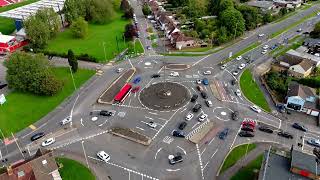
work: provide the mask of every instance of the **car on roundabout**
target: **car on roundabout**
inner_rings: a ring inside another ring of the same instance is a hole
[[[241,92],[238,88],[235,92],[236,95],[240,97],[241,96]]]
[[[241,64],[239,64],[241,65],[237,68],[241,70],[245,68],[246,66],[247,65],[243,63]]]
[[[62,125],[64,125],[70,123],[72,121],[72,117],[70,116],[69,116],[65,118],[59,123]]]
[[[97,153],[97,157],[106,162],[108,162],[110,159],[110,155],[108,154],[104,151],[100,151]]]
[[[170,76],[175,77],[179,77],[179,73],[178,72],[174,72],[174,71],[170,73]]]
[[[187,126],[187,122],[181,122],[178,127],[178,129],[182,130]]]
[[[231,73],[235,76],[237,76],[239,73],[239,71],[236,70]]]
[[[235,59],[239,61],[242,59],[242,56],[239,56]]]
[[[281,130],[276,134],[279,136],[281,136],[289,139],[293,139],[293,135],[288,132],[286,132],[282,130]]]
[[[132,93],[136,93],[140,90],[140,86],[137,86],[132,89],[131,90]]]
[[[160,76],[160,74],[154,74],[150,77],[153,78],[159,78]]]
[[[256,112],[259,113],[262,111],[258,106],[254,105],[249,107],[251,108],[249,109],[251,109]]]
[[[196,84],[201,84],[202,83],[201,79],[197,79],[196,82]]]
[[[229,128],[225,128],[224,130],[219,133],[219,138],[223,140],[226,138],[229,132]]]
[[[270,128],[266,126],[260,126],[258,129],[263,132],[265,132],[271,134],[273,133],[273,130]]]
[[[209,70],[205,71],[202,73],[205,75],[211,75],[213,73]]]
[[[294,128],[300,130],[304,132],[307,132],[308,129],[303,125],[302,125],[298,123],[293,123],[292,126]]]
[[[206,78],[205,77],[202,81],[203,84],[205,85],[209,85],[209,80]]]
[[[227,67],[224,63],[223,65],[220,66],[220,69],[223,70]]]
[[[232,112],[231,116],[232,120],[236,120],[235,121],[239,120],[239,112],[237,111],[233,111],[235,112]]]
[[[101,110],[99,114],[99,115],[104,116],[111,116],[114,114],[112,112],[105,110]]]
[[[182,153],[177,153],[177,155],[176,156],[172,155],[170,155],[168,156],[169,164],[174,165],[174,164],[183,162],[183,158],[181,154]]]

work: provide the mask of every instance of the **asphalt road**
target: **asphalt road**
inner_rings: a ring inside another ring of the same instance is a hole
[[[28,128],[16,134],[17,141],[8,145],[2,144],[0,148],[1,155],[0,159],[7,158],[8,162],[1,162],[2,165],[25,158],[33,154],[45,138],[55,137],[56,142],[47,148],[61,150],[76,154],[83,155],[83,159],[91,163],[99,164],[105,172],[105,177],[98,177],[102,179],[110,175],[114,180],[133,179],[215,179],[220,165],[228,151],[237,145],[244,143],[263,142],[270,142],[288,147],[299,142],[304,144],[301,148],[305,151],[312,151],[312,147],[304,142],[312,137],[316,138],[320,135],[317,127],[309,126],[309,132],[304,133],[290,127],[292,122],[280,119],[271,114],[263,112],[259,114],[249,110],[251,104],[243,97],[235,96],[234,91],[240,87],[231,85],[230,80],[239,78],[231,74],[243,61],[231,61],[225,70],[221,71],[218,63],[226,58],[230,51],[234,53],[257,41],[270,46],[275,43],[282,42],[284,38],[296,36],[296,27],[275,39],[267,39],[266,37],[274,32],[287,26],[302,17],[318,9],[318,4],[305,11],[297,14],[280,23],[267,25],[258,29],[248,37],[233,45],[214,54],[203,57],[165,57],[157,55],[152,51],[139,58],[121,62],[113,67],[105,66],[101,69],[105,72],[100,76],[95,76],[54,111],[34,125],[38,128],[33,131]],[[203,86],[214,106],[210,108],[206,107],[203,99],[199,96],[197,103],[201,103],[203,107],[188,124],[184,131],[188,135],[193,133],[205,122],[199,122],[195,119],[202,113],[208,114],[208,119],[215,123],[215,133],[200,144],[194,144],[184,138],[177,138],[170,135],[180,122],[184,121],[186,114],[191,111],[194,104],[190,102],[184,106],[174,111],[159,111],[151,110],[142,106],[139,100],[139,93],[132,93],[122,105],[97,105],[96,100],[105,89],[107,84],[111,84],[119,75],[114,71],[120,67],[128,69],[132,66],[136,67],[142,80],[138,85],[143,89],[153,83],[168,81],[179,83],[186,87],[191,94],[199,94],[195,88],[195,80],[204,78],[203,71],[208,70],[212,71],[212,75],[205,76],[211,81],[215,80],[219,85],[218,92],[223,95],[222,101],[215,98],[208,86]],[[267,134],[257,131],[255,138],[241,138],[236,135],[240,129],[240,121],[232,121],[230,117],[231,111],[240,111],[241,119],[253,119],[260,123],[268,124],[276,129],[284,129],[294,134],[294,139],[290,140],[279,137],[275,134]],[[147,147],[135,143],[112,135],[108,133],[109,129],[118,126],[131,128],[152,138],[153,142]],[[171,77],[167,75],[172,71],[165,70],[161,67],[167,63],[182,63],[193,65],[189,70],[179,71],[180,77]],[[255,62],[246,67],[253,68],[270,57],[261,54],[261,46],[248,53]],[[177,153],[182,152],[184,161],[173,166],[168,163],[168,155]],[[96,152],[102,149],[111,155],[111,160],[107,163],[97,160]],[[221,140],[214,134],[227,127],[231,130],[225,140]],[[37,132],[46,132],[46,137],[36,142],[30,142],[30,137]],[[59,122],[70,114],[72,111],[73,119],[72,125],[61,126]],[[98,111],[104,109],[114,111],[114,117],[101,117],[97,115]],[[136,14],[143,29],[144,21],[141,12],[137,11]],[[305,27],[319,20],[316,17],[300,26]],[[157,127],[153,129],[145,125],[150,121],[156,122]],[[145,35],[141,35],[143,46],[149,45]],[[159,73],[161,77],[157,79],[151,79],[150,76],[155,73]],[[264,39],[259,39],[257,35],[261,33],[265,34]],[[97,121],[92,121],[92,117],[98,117]],[[140,9],[134,5],[135,10]]]

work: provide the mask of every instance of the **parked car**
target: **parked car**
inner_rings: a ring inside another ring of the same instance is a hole
[[[101,110],[99,114],[102,116],[112,116],[112,112],[105,110]]]
[[[137,84],[141,81],[141,77],[137,77],[133,80],[133,84]]]
[[[278,135],[286,138],[293,139],[293,135],[292,135],[289,133],[282,130],[277,133]]]
[[[203,99],[207,99],[208,97],[207,93],[203,91],[202,90],[201,95]]]
[[[292,126],[293,128],[306,132],[307,130],[308,129],[304,126],[298,123],[293,123]]]
[[[269,48],[269,45],[264,45],[263,48],[265,50]]]
[[[256,112],[259,113],[261,112],[261,109],[255,105],[249,107],[251,108],[251,109]]]
[[[160,74],[154,74],[150,77],[153,78],[159,78],[160,76]]]
[[[204,78],[202,81],[203,84],[205,85],[209,85],[209,82],[207,78]]]
[[[226,65],[224,64],[220,66],[220,69],[223,70],[226,68]]]
[[[237,71],[233,71],[232,73],[235,77],[236,76],[239,74],[239,71],[235,70]]]
[[[147,123],[148,126],[152,128],[156,128],[157,126],[157,124],[155,122],[151,121]]]
[[[194,115],[192,113],[188,113],[186,117],[185,116],[185,120],[189,121],[190,120],[192,119]]]
[[[253,120],[246,120],[244,121],[240,124],[245,125],[249,125],[253,127],[257,126],[256,125],[256,122]]]
[[[313,146],[320,147],[320,141],[317,139],[310,139],[306,141],[308,142],[307,143]]]
[[[266,126],[260,126],[258,129],[261,131],[268,133],[271,133],[269,134],[273,133],[273,130],[270,128]]]
[[[196,82],[196,84],[201,84],[202,83],[200,79],[197,79]]]
[[[205,75],[211,75],[213,73],[209,70],[205,71],[202,73]]]
[[[239,61],[242,59],[242,56],[239,56],[235,59]]]
[[[198,96],[197,94],[193,94],[193,96],[191,98],[191,102],[195,102],[197,100]]]
[[[185,137],[184,132],[182,131],[177,130],[173,130],[172,135],[176,137]]]
[[[115,71],[118,73],[120,73],[124,71],[124,68],[119,68]]]
[[[30,140],[31,138],[31,141],[34,141],[39,139],[45,136],[45,133],[44,132],[41,132],[37,133],[32,136],[31,136]]]
[[[234,119],[235,121],[239,119],[239,112],[238,111],[234,111],[231,116],[233,121]]]
[[[179,77],[179,73],[177,72],[172,72],[171,71],[170,76],[176,77]]]
[[[199,116],[198,120],[201,122],[207,119],[208,115],[206,114],[201,114],[203,115]]]
[[[106,162],[108,162],[110,159],[110,155],[108,154],[104,151],[100,151],[97,153],[97,157]]]
[[[236,80],[232,80],[231,83],[231,85],[236,85],[237,83],[237,81]]]
[[[178,127],[178,129],[182,130],[187,126],[187,122],[181,122]]]
[[[194,112],[198,112],[201,108],[202,107],[201,104],[197,104],[193,107],[192,111]]]
[[[254,133],[247,131],[240,131],[238,135],[241,137],[254,137]]]
[[[241,130],[246,131],[254,132],[254,127],[249,125],[242,125]]]
[[[135,93],[139,91],[140,90],[140,86],[137,86],[132,89],[131,90],[132,93]]]
[[[172,155],[170,155],[168,156],[169,164],[173,165],[177,163],[183,162],[183,158],[181,154],[179,153],[178,152],[176,156]]]
[[[237,96],[241,96],[241,92],[238,88],[235,92],[235,93]]]
[[[213,104],[211,100],[205,100],[205,102],[208,107],[212,107],[213,105]]]
[[[245,68],[246,66],[247,65],[243,63],[241,64],[239,64],[241,65],[237,68],[241,70]]]
[[[42,145],[42,147],[48,146],[54,143],[55,142],[55,138],[51,137],[53,138],[46,139],[48,140],[43,141],[41,145]]]
[[[267,53],[267,52],[266,48],[265,50],[264,50],[260,53],[265,54]]]
[[[65,118],[59,123],[62,125],[64,125],[70,123],[72,121],[72,117],[70,116],[69,116]]]
[[[243,60],[250,61],[250,56],[244,56],[243,58],[245,59]]]
[[[229,128],[225,128],[224,130],[219,133],[219,138],[223,140],[226,138],[229,132]]]
[[[203,91],[203,87],[199,85],[195,87],[197,88],[197,90],[201,92]]]

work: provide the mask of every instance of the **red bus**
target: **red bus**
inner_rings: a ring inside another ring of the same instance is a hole
[[[114,99],[114,101],[119,102],[120,102],[120,103],[124,101],[129,94],[131,89],[132,89],[132,86],[128,83],[126,83],[117,94]]]

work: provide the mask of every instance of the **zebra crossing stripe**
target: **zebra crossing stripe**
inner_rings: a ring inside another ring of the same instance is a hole
[[[192,136],[200,131],[203,127],[209,123],[209,120],[206,121],[200,125],[195,129],[189,133],[186,137],[186,139],[188,139],[189,140]]]

